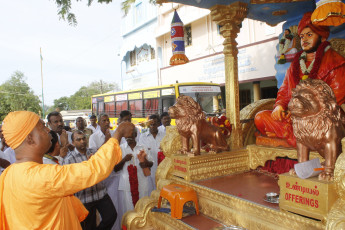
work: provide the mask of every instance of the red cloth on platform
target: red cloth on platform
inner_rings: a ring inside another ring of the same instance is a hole
[[[279,157],[274,160],[275,161],[270,160],[266,162],[264,167],[260,168],[265,171],[267,171],[273,173],[280,174],[284,173],[289,172],[290,169],[293,168],[296,163],[298,163],[297,160],[290,159],[288,158],[281,158]]]

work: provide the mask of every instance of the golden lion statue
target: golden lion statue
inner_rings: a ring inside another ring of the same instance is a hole
[[[342,115],[340,106],[338,106],[332,89],[328,84],[321,80],[312,79],[308,79],[300,82],[295,89],[292,90],[292,97],[289,103],[288,107],[291,113],[291,117],[293,125],[293,130],[297,143],[297,148],[298,162],[309,161],[309,152],[312,150],[318,151],[320,155],[325,158],[324,166],[324,170],[319,176],[319,180],[333,180],[333,174],[336,160],[341,152],[341,140],[345,135],[342,122]],[[294,168],[289,173],[294,174]]]
[[[190,150],[189,140],[192,139],[193,153],[195,155],[200,155],[200,145],[202,140],[211,150],[218,152],[225,151],[229,149],[226,139],[219,128],[208,123],[205,118],[205,115],[201,108],[199,104],[195,101],[191,97],[182,95],[177,100],[174,106],[169,107],[169,114],[171,118],[176,119],[176,124],[178,131],[181,136],[182,142],[182,153],[189,153],[191,149]]]

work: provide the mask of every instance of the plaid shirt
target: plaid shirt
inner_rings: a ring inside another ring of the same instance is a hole
[[[91,187],[85,189],[79,192],[75,193],[75,196],[79,198],[83,204],[89,203],[95,201],[102,199],[107,193],[106,187],[104,186],[103,182],[99,182],[99,183]],[[68,164],[79,163],[85,161],[87,161],[93,154],[93,153],[92,149],[87,149],[87,151],[85,155],[78,152],[78,151],[75,147],[74,151],[70,152],[63,162],[64,165]]]

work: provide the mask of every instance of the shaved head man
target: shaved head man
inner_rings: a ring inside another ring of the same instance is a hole
[[[126,122],[120,125],[112,137],[86,162],[60,166],[62,165],[42,164],[42,158],[51,146],[51,137],[48,129],[38,115],[32,112],[24,111],[10,112],[4,120],[3,131],[4,136],[9,146],[15,150],[17,162],[11,165],[0,175],[0,229],[81,229],[80,222],[84,220],[88,214],[88,212],[74,193],[94,185],[105,179],[110,174],[114,167],[122,158],[122,154],[118,143],[122,137],[130,137],[134,129],[134,125],[130,123]]]

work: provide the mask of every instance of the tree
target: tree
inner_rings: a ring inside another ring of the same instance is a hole
[[[121,8],[124,13],[124,15],[125,17],[128,13],[131,7],[131,5],[132,5],[137,1],[135,0],[126,0],[121,3]],[[156,1],[154,0],[150,0],[148,1],[152,4],[156,4]]]
[[[70,25],[76,25],[77,23],[76,17],[74,13],[71,12],[72,6],[71,0],[55,0],[58,8],[58,15],[64,20],[68,19],[66,20],[68,21]],[[124,13],[124,16],[126,16],[132,4],[134,4],[136,0],[125,0],[121,3],[122,7],[123,8],[121,8]],[[112,2],[112,0],[97,0],[98,3],[107,3],[107,4]],[[92,5],[93,0],[87,0],[88,2],[88,6]],[[156,4],[156,0],[150,0],[148,1],[152,4]],[[80,1],[82,0],[78,0],[76,1]]]
[[[3,120],[4,118],[9,112],[21,110],[30,111],[40,114],[41,112],[40,100],[38,96],[35,95],[33,91],[26,82],[25,83],[26,78],[22,72],[16,71],[7,81],[0,86],[0,120]]]
[[[119,91],[120,88],[119,88],[117,84],[113,83],[107,83],[101,80],[99,81],[95,81],[86,86],[82,86],[78,91],[69,97],[62,97],[58,99],[54,100],[54,104],[53,108],[58,108],[61,110],[73,110],[90,109],[91,107],[91,96],[93,95],[100,94],[108,92],[114,92]]]
[[[61,111],[62,110],[69,110],[69,98],[65,96],[66,97],[62,97],[58,99],[55,99],[54,102],[54,106],[52,107],[57,108]]]
[[[58,15],[64,20],[68,19],[66,20],[68,21],[70,25],[75,25],[77,24],[77,20],[76,19],[75,14],[70,11],[72,7],[72,5],[71,0],[55,0],[58,7]],[[111,0],[97,0],[97,2],[102,3],[109,3],[113,1]],[[88,6],[90,6],[92,4],[93,0],[88,0]],[[76,1],[80,1],[82,0],[78,0]]]

